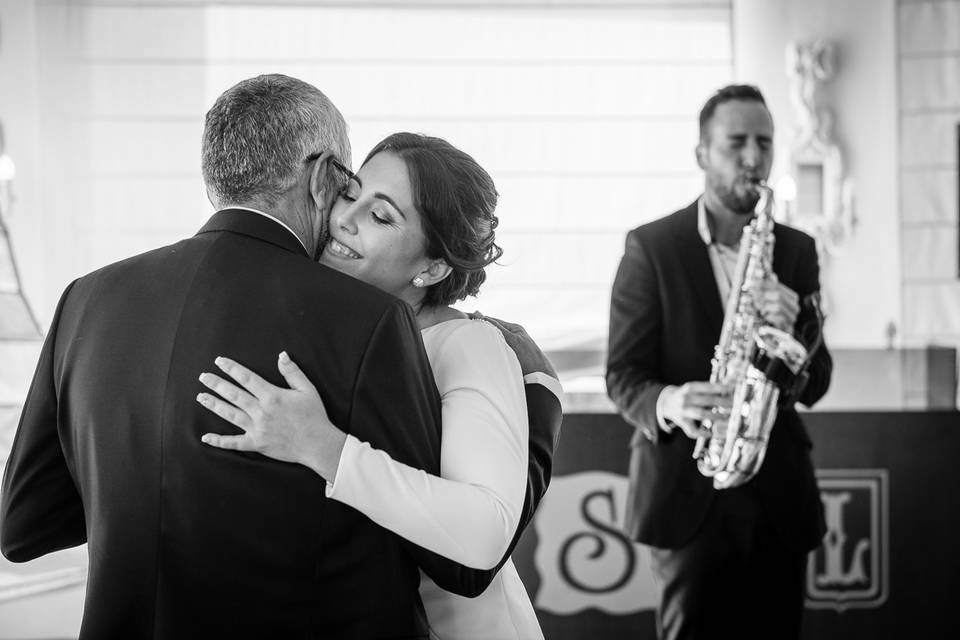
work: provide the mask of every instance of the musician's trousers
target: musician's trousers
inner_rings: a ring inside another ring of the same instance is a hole
[[[718,491],[705,522],[692,541],[680,549],[652,549],[652,568],[662,595],[657,617],[658,635],[663,640],[691,640],[728,638],[798,639],[803,606],[807,554],[789,550],[782,545],[748,486]]]

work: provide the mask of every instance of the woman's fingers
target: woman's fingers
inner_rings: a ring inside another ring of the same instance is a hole
[[[259,403],[256,398],[239,387],[215,374],[205,372],[200,375],[199,379],[202,384],[229,402],[238,407],[247,413],[251,413],[258,407]]]
[[[240,451],[256,451],[246,435],[228,436],[210,433],[203,435],[201,439],[204,443],[217,448]]]
[[[215,396],[205,393],[199,393],[196,399],[201,405],[245,432],[251,428],[252,424],[250,417],[246,412]]]
[[[221,356],[215,359],[215,364],[223,371],[257,398],[261,400],[280,390],[280,388],[273,385],[252,371],[232,359]]]
[[[315,387],[295,362],[289,356],[285,351],[279,353],[278,362],[278,369],[289,385],[291,389],[302,392],[316,392]]]

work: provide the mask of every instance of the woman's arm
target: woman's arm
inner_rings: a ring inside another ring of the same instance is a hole
[[[348,437],[336,479],[327,495],[357,508],[377,523],[422,546],[467,566],[486,569],[497,565],[515,533],[524,498],[528,439],[525,396],[519,364],[497,329],[480,321],[457,323],[456,328],[441,337],[431,361],[442,400],[441,478],[396,463],[385,454]]]
[[[317,392],[294,363],[280,361],[280,370],[291,385],[291,390],[277,388],[235,363],[219,358],[217,365],[245,387],[241,389],[212,374],[204,374],[203,383],[233,403],[234,407],[209,394],[200,394],[204,405],[245,431],[244,436],[203,436],[207,444],[250,451],[308,466],[328,480],[327,495],[360,510],[372,520],[416,544],[469,567],[486,568],[496,566],[513,537],[523,504],[527,466],[527,419],[523,383],[518,362],[496,329],[482,322],[464,322],[443,338],[432,363],[443,401],[443,429],[440,478],[396,461],[376,447],[377,442],[363,443],[330,424]],[[342,440],[342,454],[331,456],[337,447],[336,433]]]
[[[201,438],[204,443],[218,448],[259,453],[277,460],[302,464],[312,469],[330,483],[336,471],[346,435],[331,423],[318,391],[285,351],[278,356],[278,369],[290,386],[288,390],[273,385],[242,365],[226,357],[215,358],[215,365],[243,387],[241,388],[215,374],[203,372],[198,380],[223,398],[204,393],[197,394],[197,402],[242,430],[243,434],[231,436],[208,433]]]

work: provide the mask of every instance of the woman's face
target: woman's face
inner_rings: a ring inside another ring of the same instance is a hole
[[[406,165],[400,157],[386,150],[372,157],[340,193],[332,208],[329,226],[330,238],[321,255],[319,262],[399,297],[412,289],[411,281],[430,264],[425,253],[426,242],[421,223],[421,215],[414,206],[414,200]]]

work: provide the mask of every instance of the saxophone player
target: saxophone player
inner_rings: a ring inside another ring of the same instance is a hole
[[[753,86],[731,85],[718,90],[702,107],[696,159],[704,174],[704,193],[688,207],[630,231],[612,291],[606,382],[609,396],[635,432],[631,441],[630,486],[627,509],[628,535],[651,548],[653,568],[660,593],[657,621],[659,637],[672,640],[715,637],[798,638],[802,611],[807,553],[818,545],[824,532],[822,508],[810,458],[811,442],[793,405],[798,401],[810,407],[826,393],[833,362],[824,345],[812,352],[806,383],[783,392],[763,465],[755,478],[740,486],[719,491],[699,472],[692,454],[696,439],[710,435],[700,422],[731,406],[731,387],[709,382],[711,361],[719,336],[742,231],[752,218],[759,195],[754,185],[767,179],[773,159],[773,120],[760,91]],[[764,285],[760,307],[765,323],[797,335],[818,315],[819,267],[813,238],[778,223],[774,228],[773,276]]]

